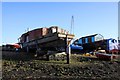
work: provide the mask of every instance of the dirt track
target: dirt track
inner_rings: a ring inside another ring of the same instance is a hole
[[[2,73],[3,77],[4,80],[8,80],[15,79],[15,80],[22,79],[30,80],[35,79],[42,80],[40,79],[49,80],[54,80],[58,79],[59,80],[63,79],[67,80],[72,79],[76,80],[80,79],[85,80],[103,80],[120,80],[120,62],[106,61],[101,61],[97,60],[87,61],[80,62],[76,60],[72,60],[71,64],[66,64],[66,61],[52,61],[38,60],[35,58],[31,56],[25,55],[25,53],[19,53],[7,52],[3,52],[3,62],[2,66],[3,74]]]

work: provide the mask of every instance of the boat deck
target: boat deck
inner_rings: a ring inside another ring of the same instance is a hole
[[[65,44],[65,42],[66,36],[68,40],[71,39],[69,40],[73,39],[74,35],[70,34],[56,33],[54,33],[49,35],[43,36],[42,37],[35,40],[30,41],[23,44],[23,47],[31,46],[35,46],[36,44],[40,46],[49,47],[55,47],[64,46]]]

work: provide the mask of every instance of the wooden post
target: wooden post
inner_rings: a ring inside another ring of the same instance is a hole
[[[49,61],[49,54],[46,55],[46,60]]]
[[[71,63],[70,62],[70,56],[71,52],[70,47],[70,43],[68,42],[68,38],[66,34],[65,43],[65,51],[67,55],[67,64]]]

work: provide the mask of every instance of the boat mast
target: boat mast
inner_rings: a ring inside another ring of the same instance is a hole
[[[72,16],[71,20],[71,24],[70,33],[73,34],[74,34],[74,16]]]

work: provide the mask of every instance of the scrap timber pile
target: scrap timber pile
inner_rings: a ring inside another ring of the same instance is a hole
[[[2,74],[3,80],[11,80],[15,79],[16,80],[21,79],[19,80],[26,79],[24,80],[44,79],[48,79],[52,80],[59,79],[57,80],[66,79],[78,79],[91,80],[89,79],[96,80],[104,80],[102,79],[109,80],[120,80],[120,62],[108,61],[90,60],[89,60],[85,58],[80,58],[80,56],[74,55],[71,56],[71,62],[70,64],[66,64],[66,61],[57,61],[53,60],[51,61],[39,60],[31,56],[21,52],[22,53],[19,53],[3,51],[3,59],[2,70],[3,70]]]

